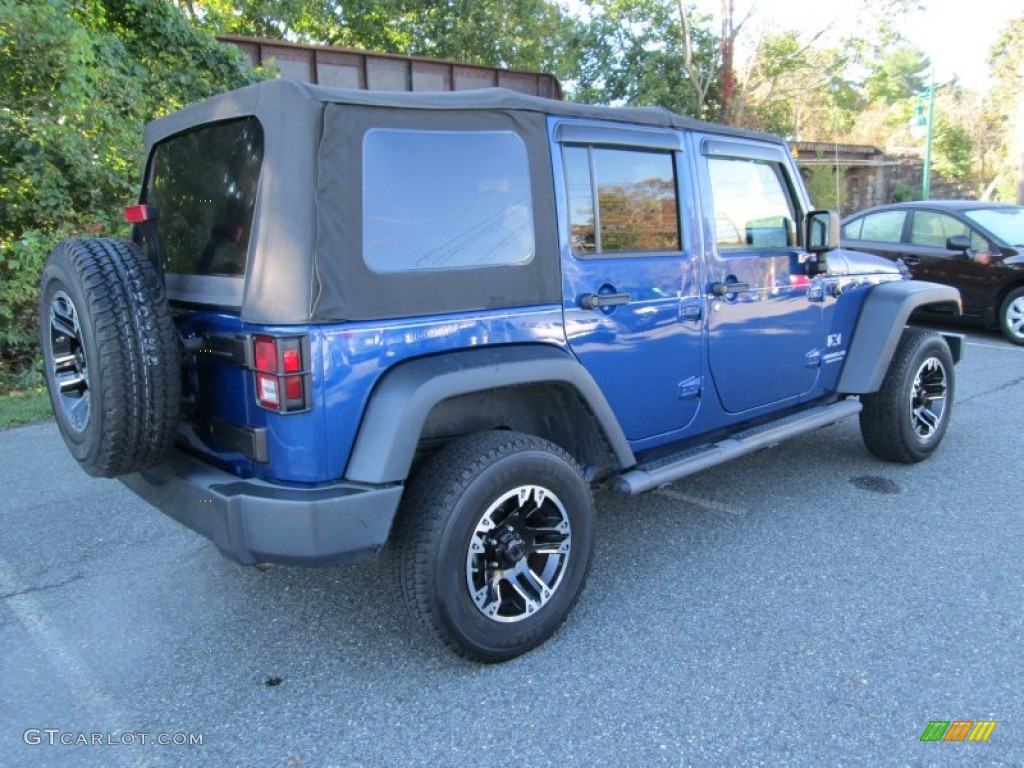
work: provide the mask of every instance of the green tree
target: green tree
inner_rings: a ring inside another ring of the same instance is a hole
[[[256,78],[236,51],[219,45],[208,34],[196,31],[171,4],[154,0],[0,0],[0,366],[11,368],[26,364],[34,354],[36,286],[41,265],[53,243],[70,234],[121,234],[126,231],[119,218],[121,207],[137,199],[143,123],[191,102]]]
[[[940,116],[935,119],[933,131],[932,162],[932,169],[947,180],[956,181],[965,180],[970,176],[973,159],[973,141],[968,131],[944,116]]]
[[[987,113],[988,121],[1000,138],[999,145],[993,153],[995,170],[994,177],[990,185],[995,191],[998,199],[1024,204],[1024,14],[1008,22],[992,50],[989,60],[992,83],[988,98]]]
[[[216,34],[231,33],[445,59],[497,67],[543,71],[564,76],[571,70],[573,58],[573,23],[561,6],[550,0],[448,0],[444,2],[421,0],[256,0],[174,0],[193,23]]]
[[[691,5],[685,5],[678,0],[602,0],[589,3],[589,20],[578,27],[579,64],[572,91],[574,99],[592,103],[618,103],[632,105],[659,105],[683,114],[709,119],[718,118],[721,108],[721,49],[718,38],[712,29],[710,17],[697,14]]]
[[[805,185],[813,206],[819,209],[844,210],[846,201],[846,191],[845,184],[837,182],[837,173],[840,182],[848,169],[842,165],[838,167],[825,161],[823,156],[819,154],[818,163],[806,167],[804,171]]]
[[[927,56],[920,50],[910,45],[898,44],[888,45],[881,51],[863,85],[866,99],[870,103],[891,105],[899,101],[912,98],[927,86],[927,73],[931,63]]]
[[[827,48],[814,46],[814,40],[804,41],[794,30],[779,33],[767,34],[762,37],[741,81],[739,104],[736,111],[737,124],[804,140],[834,140],[849,130],[864,103],[857,85],[846,73],[852,58],[850,45]]]
[[[970,186],[982,186],[981,167],[981,155],[984,150],[985,135],[990,130],[979,118],[982,108],[978,97],[955,82],[937,86],[934,110],[934,121],[932,137],[932,170],[945,180],[964,183]]]

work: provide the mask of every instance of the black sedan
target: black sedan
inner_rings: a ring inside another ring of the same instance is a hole
[[[924,201],[884,205],[867,209],[844,219],[841,232],[842,247],[875,254],[903,262],[914,278],[950,285],[960,289],[963,302],[963,317],[1000,330],[1011,342],[1024,345],[1024,206],[972,201]]]

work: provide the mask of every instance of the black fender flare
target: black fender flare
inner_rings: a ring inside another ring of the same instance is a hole
[[[400,483],[407,478],[426,419],[436,404],[453,397],[500,388],[549,383],[570,386],[578,393],[596,419],[619,464],[623,467],[635,465],[635,459],[622,429],[597,384],[586,370],[571,354],[556,347],[536,345],[510,345],[453,352],[400,363],[384,374],[374,389],[364,413],[345,475],[349,481],[373,484]]]
[[[844,394],[863,394],[876,392],[881,386],[909,317],[914,310],[929,304],[951,303],[960,308],[960,295],[958,290],[950,286],[915,280],[899,280],[880,284],[873,287],[864,300],[836,390]],[[950,346],[955,362],[961,358],[961,338],[944,334]]]

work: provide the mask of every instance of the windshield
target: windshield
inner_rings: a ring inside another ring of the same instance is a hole
[[[165,270],[171,273],[205,275],[237,276],[244,275],[263,154],[263,133],[258,120],[250,117],[205,126],[170,138],[158,144],[153,150],[145,192],[145,201],[158,209],[157,227]]]
[[[983,209],[963,212],[965,216],[986,229],[1007,244],[1018,247],[1024,247],[1024,207],[999,208]]]

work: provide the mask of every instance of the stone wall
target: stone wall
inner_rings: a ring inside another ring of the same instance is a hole
[[[859,145],[839,145],[810,142],[792,142],[793,153],[805,179],[810,168],[823,165],[838,166],[843,169],[844,199],[842,215],[847,215],[869,207],[898,201],[920,199],[923,171],[923,160],[915,154],[905,153],[887,154],[875,147]],[[929,193],[929,199],[970,199],[976,197],[976,191],[970,184],[943,181],[932,171]]]

